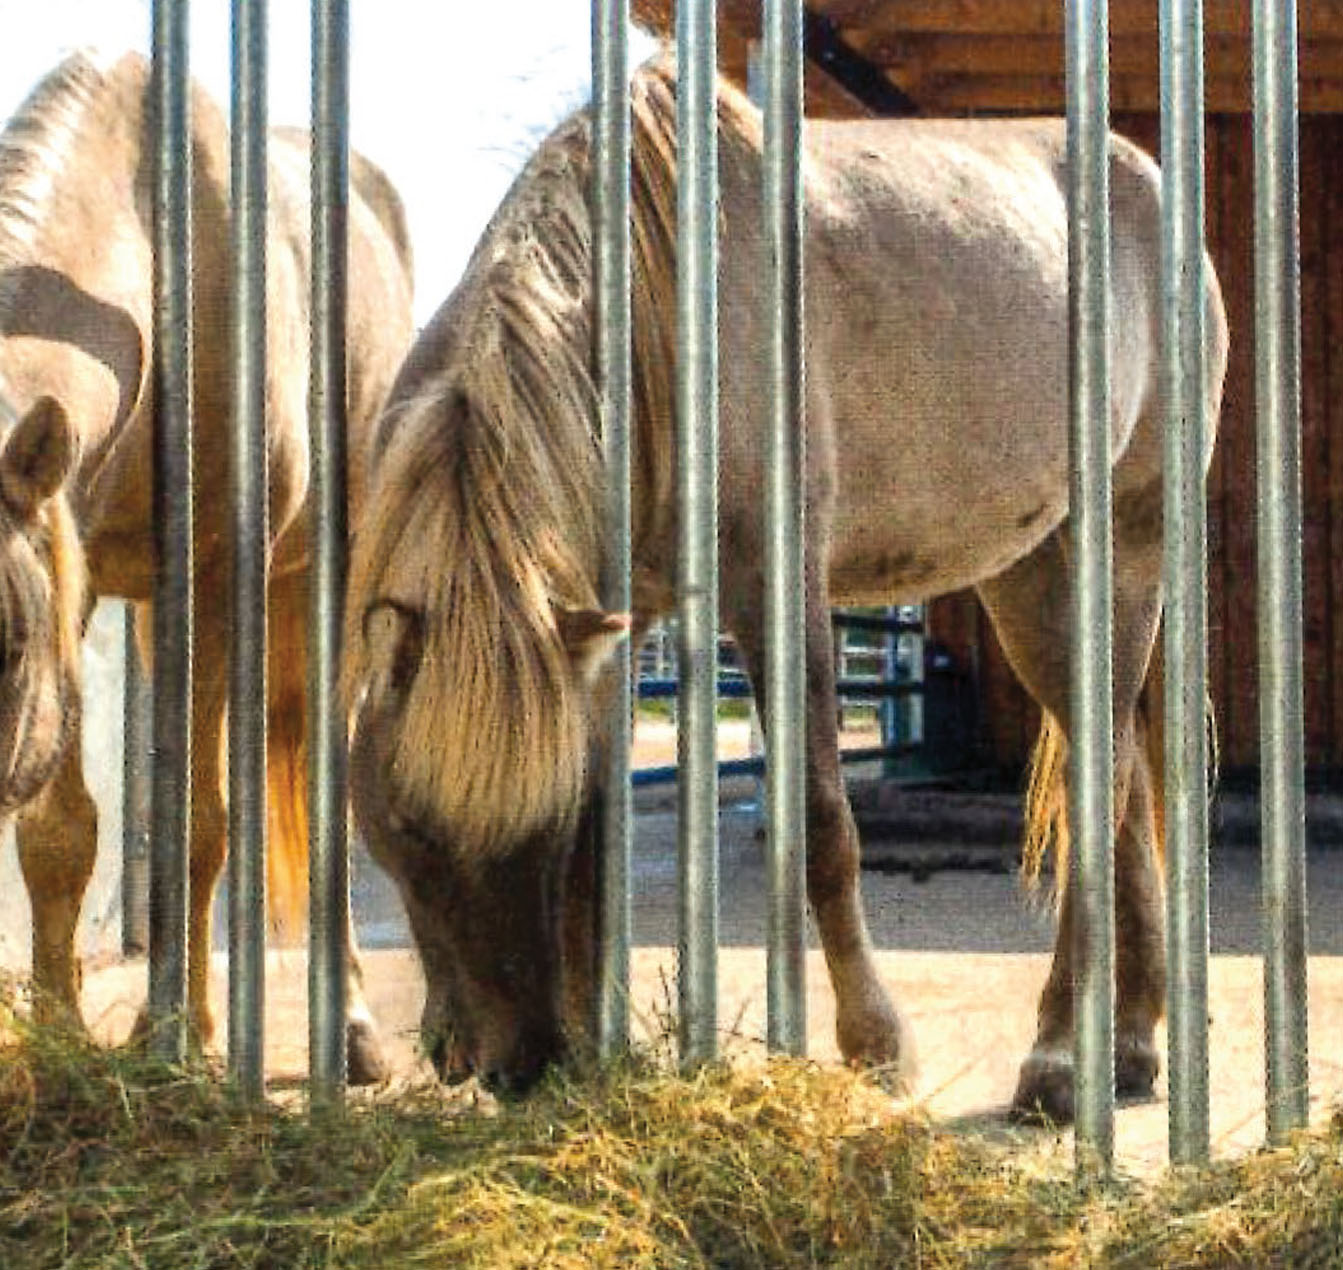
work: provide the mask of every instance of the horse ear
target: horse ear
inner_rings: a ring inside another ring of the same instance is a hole
[[[414,676],[422,655],[422,623],[418,614],[404,606],[385,600],[366,611],[363,627],[370,662],[377,671],[386,674],[390,687],[397,691],[404,690]]]
[[[42,396],[20,419],[0,453],[0,493],[11,509],[30,520],[45,502],[59,491],[73,466],[75,446],[73,433],[66,410],[54,397]]]
[[[629,636],[631,627],[630,614],[610,614],[598,609],[571,610],[558,607],[555,612],[557,628],[581,681],[586,685],[591,684],[622,641]]]

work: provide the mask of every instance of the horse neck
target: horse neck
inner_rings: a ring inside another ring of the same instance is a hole
[[[138,214],[141,188],[148,189],[141,159],[143,77],[129,60],[106,73],[78,56],[57,67],[35,91],[0,137],[0,370],[15,412],[21,413],[43,394],[58,398],[77,431],[81,465],[103,447],[115,425],[128,419],[141,392],[145,358],[144,335],[151,306],[149,241]]]
[[[43,394],[59,398],[78,434],[78,468],[70,484],[72,509],[83,530],[109,516],[115,521],[138,513],[144,502],[141,480],[126,480],[143,466],[137,452],[148,448],[153,297],[151,226],[152,141],[148,108],[149,69],[143,58],[129,55],[105,72],[83,75],[73,59],[51,75],[6,132],[8,159],[0,150],[0,374],[9,382],[12,405],[20,412]],[[197,313],[227,311],[219,294],[228,234],[220,233],[228,178],[228,135],[219,109],[199,91],[192,91],[193,210],[193,281]],[[218,363],[208,333],[197,341],[197,363]],[[212,379],[197,393],[211,399],[219,394]]]

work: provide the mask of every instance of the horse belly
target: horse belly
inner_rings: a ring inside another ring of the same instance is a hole
[[[1001,573],[1034,550],[1066,516],[1066,498],[1028,499],[1008,503],[947,505],[940,514],[922,506],[916,520],[899,513],[891,503],[872,503],[838,519],[831,547],[830,580],[832,599],[835,604],[904,604],[920,602],[977,584]]]

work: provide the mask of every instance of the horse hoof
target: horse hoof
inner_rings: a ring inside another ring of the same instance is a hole
[[[1130,1039],[1120,1041],[1116,1048],[1115,1063],[1115,1084],[1117,1097],[1130,1101],[1143,1101],[1154,1097],[1156,1079],[1160,1068],[1159,1058],[1154,1044],[1149,1040]]]
[[[1011,1108],[1011,1118],[1018,1123],[1041,1125],[1064,1125],[1073,1122],[1075,1109],[1072,1055],[1054,1051],[1038,1051],[1031,1054],[1023,1064]]]
[[[881,1069],[885,1082],[894,1093],[906,1094],[912,1091],[918,1077],[918,1062],[911,1031],[901,1014],[884,1000],[880,1005],[837,1019],[837,1037],[841,1055],[849,1066]]]
[[[347,1081],[350,1086],[365,1086],[383,1083],[390,1077],[390,1069],[373,1028],[367,1021],[357,1020],[349,1023],[347,1027]]]

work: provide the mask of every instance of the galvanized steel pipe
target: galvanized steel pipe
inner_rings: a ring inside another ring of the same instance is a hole
[[[1306,1121],[1308,1107],[1307,964],[1304,780],[1300,407],[1301,384],[1299,182],[1297,115],[1297,29],[1295,0],[1255,0],[1253,11],[1253,102],[1255,217],[1255,371],[1257,424],[1259,668],[1268,1138],[1276,1144]]]
[[[794,1054],[805,1053],[806,647],[803,516],[805,487],[802,130],[802,5],[800,0],[763,0],[764,71],[763,240],[765,250],[763,311],[769,393],[764,514],[765,636],[765,688],[768,702],[766,792],[768,891],[767,958],[767,1039],[770,1050]]]
[[[155,0],[152,9],[152,80],[150,97],[155,138],[153,193],[154,277],[154,359],[153,518],[156,558],[153,617],[154,640],[153,763],[151,777],[151,855],[148,1008],[153,1052],[170,1062],[183,1061],[186,1050],[187,918],[189,833],[191,816],[192,580],[192,405],[191,164],[187,0]]]
[[[1070,470],[1074,592],[1071,644],[1072,682],[1071,709],[1070,814],[1073,836],[1070,885],[1075,918],[1074,968],[1076,1137],[1080,1165],[1095,1160],[1108,1169],[1113,1155],[1114,1059],[1114,911],[1111,471],[1109,329],[1110,278],[1107,0],[1070,0],[1066,7],[1069,269]]]
[[[267,0],[233,0],[231,107],[232,416],[230,429],[232,534],[232,631],[228,717],[229,1037],[228,1063],[232,1076],[246,1092],[258,1096],[264,1088],[264,1022],[266,913],[265,868],[267,811],[266,674],[266,584],[268,549],[266,412]]]
[[[595,302],[594,359],[599,394],[607,489],[602,602],[609,613],[631,612],[631,468],[630,111],[628,73],[628,0],[594,0],[592,14],[592,79],[593,83],[592,200],[594,225],[593,282]],[[630,769],[632,714],[631,651],[627,643],[617,656],[616,681],[609,708],[603,776],[599,934],[598,1038],[600,1053],[609,1057],[627,1048],[629,1025],[630,909],[629,887],[632,813]]]
[[[678,973],[681,1061],[710,1061],[717,1053],[718,829],[716,754],[717,572],[717,159],[715,6],[712,0],[680,0],[676,16],[678,84],[678,160],[677,329],[678,665],[682,684],[678,730],[679,890]]]
[[[1205,462],[1209,421],[1206,417],[1204,199],[1202,0],[1161,0],[1161,151],[1164,158],[1162,217],[1162,393],[1165,409],[1165,724],[1169,1146],[1173,1163],[1205,1162],[1209,1151],[1208,993],[1208,814],[1206,698],[1206,591]]]
[[[309,590],[308,699],[310,882],[309,1027],[311,1098],[315,1104],[336,1100],[346,1085],[345,1008],[348,973],[349,877],[347,833],[347,736],[339,689],[342,617],[347,570],[347,437],[346,384],[347,235],[349,168],[348,113],[349,108],[348,0],[312,0],[312,272],[310,423],[311,486],[314,532]]]

